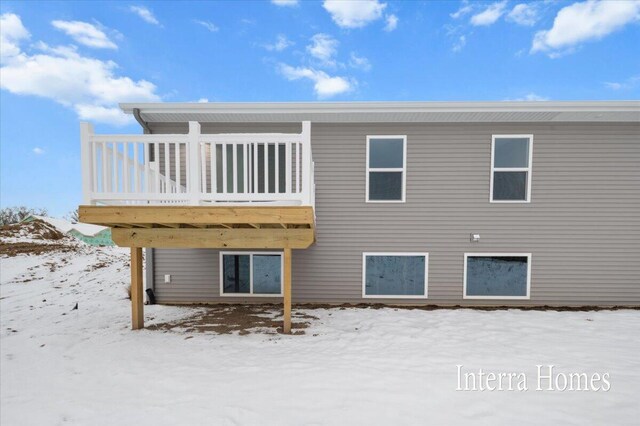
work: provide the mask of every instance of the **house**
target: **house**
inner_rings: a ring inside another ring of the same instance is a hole
[[[96,135],[88,122],[81,125],[84,204],[80,208],[81,221],[111,227],[115,244],[132,248],[132,307],[134,328],[142,327],[142,248],[147,250],[147,282],[159,303],[284,302],[284,331],[289,332],[291,303],[367,303],[481,306],[640,306],[640,101],[600,101],[596,102],[355,102],[333,103],[159,103],[122,104],[120,108],[136,117],[144,133],[135,135]]]
[[[30,222],[35,220],[39,220],[47,223],[51,225],[63,234],[68,235],[82,241],[88,245],[97,246],[113,246],[114,244],[111,238],[111,229],[108,227],[83,223],[72,223],[64,219],[53,218],[44,216],[34,215],[29,215],[21,222]]]

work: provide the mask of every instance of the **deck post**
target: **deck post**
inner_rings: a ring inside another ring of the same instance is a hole
[[[292,251],[289,247],[284,249],[283,268],[283,296],[284,294],[283,303],[283,333],[287,334],[291,334],[291,265],[292,261],[291,257]]]
[[[190,205],[194,206],[199,204],[200,194],[200,142],[201,126],[199,122],[195,121],[189,121],[189,132],[187,148],[188,161],[187,166],[188,174],[187,179],[188,185],[187,185],[190,201]]]
[[[132,309],[132,329],[135,330],[144,328],[143,281],[143,271],[142,248],[138,247],[131,247],[131,286],[130,290]]]
[[[80,126],[81,156],[82,182],[83,204],[87,205],[92,204],[91,200],[94,183],[93,181],[95,172],[93,169],[93,146],[91,139],[94,133],[94,130],[92,124],[87,122],[81,122]]]
[[[307,205],[311,205],[312,174],[311,136],[311,121],[302,121],[302,130],[301,135],[303,140],[302,143],[302,188],[303,204]]]

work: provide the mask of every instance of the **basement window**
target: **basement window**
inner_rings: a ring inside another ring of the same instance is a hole
[[[367,164],[366,187],[366,202],[405,202],[406,164],[406,136],[367,136]]]
[[[362,298],[427,298],[428,269],[428,253],[363,253],[363,283]]]
[[[490,202],[515,203],[525,203],[530,202],[531,184],[531,172],[533,135],[493,135],[492,140],[491,175],[490,182]]]
[[[277,252],[258,252],[254,253],[244,252],[221,252],[220,257],[221,295],[228,296],[246,295],[251,296],[282,296],[282,281],[283,271],[282,254]]]
[[[464,299],[530,299],[531,254],[486,254],[474,253],[465,255],[464,276]]]

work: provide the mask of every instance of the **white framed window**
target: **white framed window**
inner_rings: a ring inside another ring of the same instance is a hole
[[[405,202],[406,182],[406,135],[369,135],[366,140],[366,202],[387,203],[398,203]]]
[[[530,299],[531,271],[531,253],[464,253],[463,299]]]
[[[495,203],[529,203],[531,198],[532,165],[533,135],[521,134],[517,135],[492,135],[491,157],[490,202]]]
[[[283,261],[281,252],[239,252],[225,251],[220,253],[220,295],[225,296],[245,296],[268,297],[282,296]]]
[[[427,298],[428,292],[428,253],[380,253],[364,252],[363,256],[362,273],[362,298],[401,298],[406,299]]]

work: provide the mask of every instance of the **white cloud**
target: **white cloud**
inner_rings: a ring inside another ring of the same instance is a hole
[[[121,112],[117,106],[117,102],[150,101],[157,101],[161,99],[156,93],[156,85],[144,80],[137,81],[125,76],[117,76],[115,72],[118,66],[114,61],[101,60],[81,55],[73,46],[51,47],[40,41],[34,45],[35,53],[29,53],[21,50],[19,44],[15,45],[17,53],[5,59],[0,70],[2,77],[0,87],[16,95],[31,95],[50,99],[74,110],[80,118],[119,125],[128,123],[130,119]]]
[[[131,123],[131,117],[126,115],[116,106],[106,106],[87,104],[75,104],[73,107],[80,119],[82,120],[106,123],[118,126],[122,126]]]
[[[493,24],[504,14],[507,3],[506,1],[496,2],[490,5],[481,12],[472,16],[470,22],[473,26],[488,26]]]
[[[117,49],[117,45],[100,29],[94,25],[86,22],[78,21],[69,21],[55,20],[51,22],[53,27],[64,32],[74,40],[83,45],[94,48]]]
[[[473,6],[470,5],[467,0],[463,0],[461,7],[455,12],[451,14],[450,13],[451,18],[456,19],[458,19],[465,15],[469,14],[473,9]]]
[[[327,66],[335,66],[336,64],[334,57],[337,53],[337,46],[340,44],[337,40],[326,34],[319,33],[314,35],[311,39],[312,44],[308,45],[306,49],[313,57],[319,60],[322,65]]]
[[[39,147],[34,147],[32,150],[33,153],[37,155],[41,155],[45,154],[45,150]]]
[[[23,25],[19,16],[11,13],[8,13],[0,15],[0,57],[2,60],[19,55],[20,51],[19,43],[23,40],[28,39],[30,35],[26,28]]]
[[[506,100],[515,101],[547,101],[550,99],[547,97],[541,96],[535,93],[531,92],[521,97],[513,99],[508,99]]]
[[[280,64],[279,71],[286,79],[293,81],[293,80],[306,79],[311,80],[314,84],[314,90],[318,98],[328,98],[340,94],[348,92],[352,90],[354,82],[339,76],[331,76],[324,72],[310,68],[300,67],[294,67],[284,64]]]
[[[455,52],[458,52],[462,50],[466,44],[467,40],[465,35],[460,35],[454,44],[452,49],[454,53]]]
[[[280,34],[276,37],[276,41],[272,44],[268,44],[264,45],[264,48],[270,51],[278,51],[278,52],[282,51],[286,49],[294,44],[295,43],[291,41],[284,35]]]
[[[540,31],[535,34],[531,49],[532,53],[540,51],[546,52],[553,58],[569,52],[583,42],[600,39],[630,23],[640,20],[640,1],[598,1],[590,0],[585,2],[575,3],[560,10],[556,16],[551,29]]]
[[[362,56],[358,56],[355,52],[351,52],[350,57],[349,65],[353,68],[360,69],[364,71],[370,71],[372,67],[371,63],[370,62],[367,58]]]
[[[271,3],[277,6],[290,7],[296,6],[300,3],[299,2],[298,0],[271,0]]]
[[[385,31],[389,32],[394,31],[397,27],[397,26],[399,19],[395,14],[391,14],[386,16],[386,24],[384,28]]]
[[[345,28],[361,28],[372,22],[381,18],[384,10],[387,5],[376,0],[324,0],[323,7],[331,16],[333,21],[339,26]]]
[[[537,22],[538,18],[538,10],[536,6],[532,4],[520,3],[522,4],[518,4],[507,14],[506,19],[517,24],[525,26],[533,26]]]
[[[635,88],[640,82],[640,75],[636,75],[629,78],[621,82],[605,82],[604,85],[608,88],[614,90],[627,90]]]
[[[201,98],[196,101],[199,103],[208,103],[209,101],[209,99],[207,98]]]
[[[136,14],[146,22],[154,25],[161,26],[160,22],[157,19],[152,12],[148,8],[141,6],[130,6],[130,11]]]
[[[211,32],[215,32],[219,31],[219,27],[217,26],[213,23],[209,21],[198,20],[194,20],[194,22],[202,26]]]

